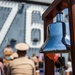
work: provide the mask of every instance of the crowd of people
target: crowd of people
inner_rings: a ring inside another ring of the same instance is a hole
[[[66,63],[65,61],[65,57],[58,57],[57,61],[55,61],[55,75],[72,75],[72,64],[70,54]]]
[[[1,57],[0,62],[0,75],[39,75],[40,74],[39,71],[39,62],[38,58],[34,52],[32,56],[30,59],[27,55],[27,50],[29,49],[29,45],[25,43],[19,43],[15,45],[15,47],[17,51],[15,52],[14,53],[10,45],[7,45],[7,46],[4,50],[5,57],[2,59]],[[65,64],[65,58],[64,57],[60,57],[57,55],[53,58],[55,58],[55,75],[72,75],[72,68],[71,61],[71,57],[69,57],[67,62]]]
[[[4,50],[5,57],[4,58],[0,60],[0,72],[1,74],[0,75],[39,75],[39,63],[38,58],[34,53],[31,58],[28,58],[27,53],[28,48],[29,50],[29,45],[25,43],[19,43],[15,45],[15,47],[17,51],[15,52],[14,53],[10,45],[7,45],[7,46]]]

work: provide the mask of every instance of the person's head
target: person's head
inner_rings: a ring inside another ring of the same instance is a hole
[[[9,43],[7,46],[8,48],[11,47]]]
[[[29,49],[29,45],[25,43],[19,43],[15,45],[15,47],[17,50],[18,55],[21,56],[25,56],[26,55],[26,51]]]
[[[10,56],[10,60],[12,60],[18,58],[18,56],[17,52],[15,52]]]
[[[0,57],[0,62],[4,63],[3,62],[3,59],[1,58]]]
[[[68,57],[68,61],[71,61],[71,57]]]
[[[5,56],[9,56],[13,54],[13,50],[10,45],[11,44],[7,44],[7,46],[5,47],[3,52]]]
[[[37,54],[33,53],[32,57],[37,56],[35,55]]]

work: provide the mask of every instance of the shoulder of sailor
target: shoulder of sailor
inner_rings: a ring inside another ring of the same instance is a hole
[[[31,67],[35,67],[35,65],[33,61],[34,60],[28,59],[27,62],[33,66]]]

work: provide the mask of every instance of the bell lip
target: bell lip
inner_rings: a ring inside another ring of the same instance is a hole
[[[62,51],[40,51],[40,53],[69,53],[70,51],[71,50],[64,51],[60,50]]]
[[[42,53],[67,53],[71,52],[71,45],[67,45],[66,48],[66,50],[60,50],[48,51],[50,50],[44,51],[45,50],[41,47],[39,52]]]
[[[41,50],[38,52],[43,53],[68,53],[72,51],[70,50],[72,49],[68,48],[65,50],[57,50],[49,51],[51,50],[43,51],[43,49],[39,49]]]

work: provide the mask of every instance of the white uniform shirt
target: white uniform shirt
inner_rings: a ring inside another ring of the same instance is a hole
[[[71,61],[68,61],[67,64],[68,70],[67,68],[66,72],[72,72],[72,66]]]
[[[34,62],[26,57],[21,57],[16,59],[15,59],[9,63],[7,73],[7,75],[35,75],[35,67]]]

